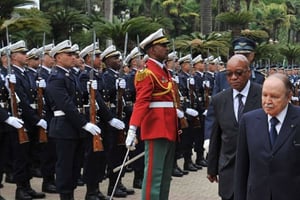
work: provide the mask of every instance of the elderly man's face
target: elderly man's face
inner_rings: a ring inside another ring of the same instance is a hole
[[[262,106],[265,112],[273,117],[273,116],[277,116],[285,107],[288,104],[291,97],[291,94],[288,93],[285,87],[283,82],[279,79],[274,77],[269,77],[271,78],[266,79],[263,85],[262,94]]]

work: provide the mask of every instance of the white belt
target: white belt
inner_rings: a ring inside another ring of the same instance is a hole
[[[56,110],[55,112],[54,110],[54,116],[56,117],[63,116],[66,114],[61,110]]]
[[[159,101],[157,102],[151,102],[149,106],[149,108],[170,108],[174,107],[174,103],[173,102],[163,101]]]

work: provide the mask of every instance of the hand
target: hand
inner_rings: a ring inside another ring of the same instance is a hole
[[[8,76],[7,74],[7,79],[8,79],[10,83],[16,84],[16,78],[15,74],[9,74]]]
[[[207,178],[211,183],[216,182],[218,183],[218,177],[215,175],[213,175],[207,174]]]
[[[291,98],[292,101],[299,101],[299,97],[293,96]]]
[[[44,79],[42,79],[38,81],[38,87],[41,88],[46,88],[46,83]]]
[[[9,118],[5,120],[5,124],[6,123],[15,128],[18,129],[23,127],[23,123],[24,123],[21,119],[14,117],[10,116],[12,117],[9,117]]]
[[[126,87],[126,83],[125,79],[121,78],[119,79],[117,79],[116,82],[116,88],[117,90],[120,86],[121,89],[125,89]]]
[[[210,86],[210,82],[208,80],[204,80],[206,81],[203,81],[203,87],[205,87],[209,88]]]
[[[128,130],[126,139],[125,143],[128,150],[129,149],[131,151],[135,150],[135,146],[136,134],[136,127],[134,126],[130,126],[129,130]]]
[[[93,81],[88,81],[87,84],[87,91],[90,92],[90,86],[93,90],[97,90],[98,88],[97,80],[91,80]]]
[[[207,116],[207,109],[205,109],[205,110],[202,114],[203,116]]]
[[[179,79],[177,75],[173,77],[172,80],[177,84],[179,84]]]
[[[96,125],[89,122],[85,124],[82,128],[93,135],[97,135],[101,133],[101,129]]]
[[[111,124],[109,125],[119,130],[121,130],[125,128],[125,126],[124,122],[116,118],[114,118],[107,123]]]
[[[187,108],[185,112],[187,114],[194,117],[198,116],[198,111],[196,111],[196,110],[191,108]]]
[[[5,86],[10,92],[9,83],[16,84],[16,78],[15,74],[8,74],[5,78]]]
[[[179,118],[183,118],[184,116],[184,115],[183,111],[182,111],[178,109],[176,109],[177,113],[177,117]]]
[[[40,119],[40,120],[36,125],[41,127],[46,130],[47,128],[47,123],[44,119]]]
[[[194,78],[189,78],[189,84],[191,85],[195,85],[195,81]]]

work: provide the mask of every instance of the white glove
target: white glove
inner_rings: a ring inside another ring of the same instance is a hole
[[[294,101],[299,101],[299,97],[293,96],[292,96],[291,100]]]
[[[177,84],[179,84],[179,77],[177,76],[175,76],[171,79]]]
[[[131,151],[135,150],[135,146],[136,134],[136,127],[134,126],[130,126],[129,130],[128,130],[126,139],[125,143],[128,150],[129,149]]]
[[[97,80],[91,80],[93,81],[88,81],[87,84],[87,91],[89,92],[90,91],[90,87],[92,87],[93,90],[97,90],[98,88]]]
[[[125,79],[119,78],[121,79],[117,79],[116,82],[116,88],[117,90],[120,86],[121,89],[125,89],[126,87],[126,83]]]
[[[85,124],[82,128],[88,132],[89,132],[93,135],[97,135],[101,133],[101,129],[96,125],[89,122]]]
[[[13,116],[9,117],[9,118],[5,120],[5,124],[6,123],[15,128],[18,129],[22,127],[24,122],[20,119],[15,117],[11,117]]]
[[[16,84],[16,78],[15,74],[8,74],[5,79],[5,86],[10,92],[9,83]]]
[[[207,116],[207,108],[202,114],[203,116]]]
[[[46,88],[46,81],[43,79],[42,79],[38,81],[38,87],[41,88]]]
[[[108,123],[111,124],[109,125],[119,130],[121,130],[125,128],[125,126],[124,122],[116,118],[111,119]]]
[[[195,85],[195,81],[194,78],[189,78],[189,84],[191,85]]]
[[[194,117],[198,116],[198,111],[196,111],[196,110],[191,108],[187,108],[185,112],[187,114]]]
[[[206,81],[203,81],[203,87],[205,87],[209,88],[210,86],[210,82],[208,80],[204,80]]]
[[[9,82],[15,84],[16,84],[16,78],[15,74],[9,74],[11,75],[7,75],[9,79]]]
[[[177,117],[179,118],[183,118],[184,116],[184,115],[183,111],[182,111],[178,109],[176,109],[177,113]]]
[[[47,123],[44,119],[40,119],[40,121],[35,125],[42,127],[43,129],[47,129]]]

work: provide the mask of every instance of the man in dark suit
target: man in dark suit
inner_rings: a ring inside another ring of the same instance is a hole
[[[237,151],[235,182],[235,199],[238,200],[284,200],[282,199],[294,200],[299,199],[300,195],[300,189],[299,191],[300,182],[299,178],[300,174],[300,159],[299,155],[300,151],[300,108],[293,106],[290,102],[292,95],[292,85],[286,75],[277,73],[267,78],[263,84],[262,95],[262,109],[258,109],[245,114],[241,120],[240,127]]]
[[[208,160],[208,172],[207,177],[210,182],[219,182],[219,194],[223,200],[233,200],[233,189],[236,147],[240,115],[251,110],[261,107],[261,86],[249,81],[251,74],[249,60],[244,55],[234,55],[229,60],[227,64],[227,69],[226,73],[227,79],[231,87],[220,93],[212,97],[212,101],[211,103],[213,107],[215,115],[210,141]]]

